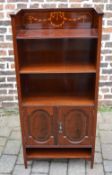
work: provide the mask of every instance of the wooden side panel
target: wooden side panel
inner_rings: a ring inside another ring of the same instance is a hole
[[[93,110],[92,110],[88,108],[84,108],[78,107],[80,108],[72,107],[67,107],[69,108],[62,107],[64,108],[60,108],[59,113],[59,135],[58,140],[59,144],[66,144],[70,145],[72,144],[76,145],[81,144],[85,144],[90,145],[92,140],[92,133],[93,127],[92,129],[93,114]]]
[[[54,144],[54,140],[53,127],[54,123],[53,122],[53,112],[51,108],[47,107],[48,108],[44,107],[41,108],[37,107],[35,107],[30,108],[24,108],[23,111],[24,111],[23,114],[25,130],[26,141],[24,142],[28,145],[49,145]]]
[[[24,163],[26,169],[27,165],[27,160],[26,155],[25,142],[24,127],[22,115],[21,104],[22,106],[21,91],[21,85],[20,81],[19,66],[19,62],[18,49],[16,39],[16,32],[17,32],[16,30],[20,24],[21,23],[20,16],[12,16],[11,19],[12,30],[13,36],[13,40],[14,56],[15,63],[16,79],[17,87],[19,107],[20,119],[21,128],[22,134],[21,132],[22,138],[23,151]]]
[[[101,52],[101,43],[102,27],[102,16],[99,16],[97,20],[98,30],[98,37],[97,48],[97,52],[96,65],[96,69],[97,73],[96,75],[95,90],[95,116],[93,124],[94,130],[93,135],[94,133],[93,138],[93,144],[92,142],[93,147],[92,152],[92,156],[91,167],[93,167],[94,160],[95,144],[96,131],[97,121],[97,113],[98,109],[97,111],[98,105],[98,97],[99,83],[100,67],[100,58],[101,54],[100,56]]]

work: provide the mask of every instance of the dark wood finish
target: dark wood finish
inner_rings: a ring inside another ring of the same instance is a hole
[[[60,129],[59,131],[58,140],[59,144],[65,145],[65,144],[69,145],[70,144],[83,144],[88,145],[92,144],[92,133],[93,127],[92,129],[93,117],[93,109],[89,108],[80,108],[68,107],[64,107],[59,109],[59,125]]]
[[[31,72],[30,73],[34,72],[39,73],[54,73],[71,73],[90,72],[95,72],[96,66],[96,60],[97,40],[95,39],[84,39],[82,43],[82,39],[78,39],[74,38],[76,39],[46,39],[40,40],[36,39],[26,40],[18,40],[17,43],[19,51],[20,63],[20,73],[23,68],[23,70],[27,69]]]
[[[91,149],[89,148],[74,148],[76,149],[70,148],[71,149],[67,148],[46,148],[42,149],[36,148],[38,149],[34,148],[27,148],[27,158],[30,160],[40,158],[48,159],[49,158],[77,158],[90,159],[91,157]]]
[[[96,127],[97,117],[98,93],[100,58],[102,19],[103,13],[92,8],[81,8],[77,9],[23,9],[16,13],[11,15],[15,60],[17,84],[21,125],[22,131],[22,137],[24,160],[25,167],[27,167],[27,160],[30,160],[40,158],[82,158],[91,160],[91,167],[93,167],[95,146]]]
[[[34,40],[18,40],[17,42],[20,60],[20,73],[54,73],[82,73],[80,72],[87,73],[91,73],[96,71],[96,49],[97,40],[95,39],[89,39],[87,38],[83,40],[81,39],[45,39],[41,40],[36,39]]]
[[[26,144],[31,145],[46,144],[44,145],[54,144],[54,132],[53,130],[54,126],[53,112],[52,108],[44,107],[41,108],[37,107],[39,108],[24,108],[23,116],[24,120],[25,132]]]
[[[70,106],[68,105],[73,106],[94,106],[95,102],[92,98],[86,96],[82,96],[80,99],[80,97],[66,96],[61,96],[63,95],[57,96],[44,96],[46,95],[42,96],[43,95],[39,96],[33,95],[29,97],[24,97],[22,101],[22,106],[39,106],[37,105],[42,106],[56,106],[54,105],[59,106],[57,105],[64,106]]]
[[[55,30],[51,29],[50,30],[48,29],[44,29],[43,31],[41,30],[20,30],[17,34],[17,39],[53,39],[68,38],[80,38],[78,39],[83,38],[96,38],[98,37],[97,30],[95,29],[79,29],[81,30],[77,29],[78,30],[70,29],[65,29],[67,30],[61,29],[56,29],[58,30],[54,29]]]
[[[33,65],[23,66],[20,70],[20,74],[27,74],[32,73],[37,74],[40,73],[38,74],[50,73],[48,74],[53,73],[58,73],[56,74],[61,73],[96,73],[96,69],[94,65],[92,64],[81,64],[83,65],[77,64],[76,65],[70,64],[64,64],[66,65],[57,64],[53,63],[55,64],[48,64],[44,65],[42,64],[38,65],[32,64]]]
[[[101,15],[98,19],[98,30],[99,28],[98,32],[98,36],[99,38],[98,42],[97,46],[98,44],[97,51],[97,63],[96,61],[97,69],[96,79],[95,86],[95,106],[96,106],[94,114],[95,116],[93,125],[94,129],[93,135],[94,139],[96,136],[96,132],[97,120],[97,115],[98,101],[99,84],[100,67],[100,56],[101,44],[102,30],[102,17]],[[91,167],[93,167],[94,159],[95,145],[95,139],[93,141],[92,157],[91,159],[92,159]]]
[[[54,74],[50,75],[44,74],[40,75],[32,74],[28,74],[26,75],[21,75],[22,98],[23,99],[22,102],[24,106],[29,105],[49,105],[53,106],[58,105],[66,106],[69,105],[74,106],[81,105],[88,106],[86,105],[94,106],[94,88],[95,78],[95,74],[57,74],[59,75]],[[55,87],[54,84],[57,84]],[[30,86],[27,85],[30,84]],[[91,87],[90,85],[91,83]]]

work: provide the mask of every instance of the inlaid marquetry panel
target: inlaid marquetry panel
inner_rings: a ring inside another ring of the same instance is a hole
[[[24,25],[29,28],[47,28],[75,28],[73,27],[78,28],[80,26],[81,28],[81,26],[85,28],[90,28],[91,26],[92,16],[90,12],[78,12],[80,13],[73,11],[75,12],[71,11],[57,10],[50,10],[42,12],[41,11],[29,13],[26,13],[23,15]]]

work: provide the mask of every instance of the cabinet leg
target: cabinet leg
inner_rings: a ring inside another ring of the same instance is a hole
[[[27,168],[27,161],[26,154],[26,150],[24,146],[23,148],[23,156],[25,169]]]
[[[91,160],[91,169],[93,169],[94,161],[94,156]]]
[[[27,161],[28,160],[24,159],[24,164],[26,170],[27,168]]]

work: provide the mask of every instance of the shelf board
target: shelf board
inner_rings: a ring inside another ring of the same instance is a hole
[[[40,73],[96,73],[96,70],[95,65],[90,64],[86,65],[88,64],[75,64],[77,65],[69,64],[64,65],[58,64],[47,64],[49,65],[45,64],[47,65],[41,64],[43,65],[34,65],[22,66],[19,72],[20,74],[24,74],[35,73],[33,74]]]
[[[23,98],[22,102],[22,106],[38,106],[36,105],[43,106],[54,106],[56,105],[59,106],[57,105],[64,106],[62,105],[67,106],[94,106],[94,100],[89,97],[81,97],[65,96],[41,96],[34,95],[30,96],[28,98],[28,96]]]
[[[41,149],[37,148],[38,149],[34,148],[33,149],[31,148],[27,148],[26,151],[27,157],[30,161],[30,159],[45,158],[48,158],[46,159],[51,158],[81,158],[90,159],[91,157],[91,149],[83,148],[74,148],[76,149],[68,148],[62,148],[64,149],[58,148],[60,149],[50,148],[51,149],[47,148],[43,148],[45,149],[39,148]]]
[[[93,28],[91,29],[48,29],[38,30],[40,29],[36,30],[30,30],[24,29],[18,30],[16,37],[18,39],[53,39],[68,38],[73,38],[71,39],[76,38],[97,38],[98,36],[98,34],[97,29]]]

